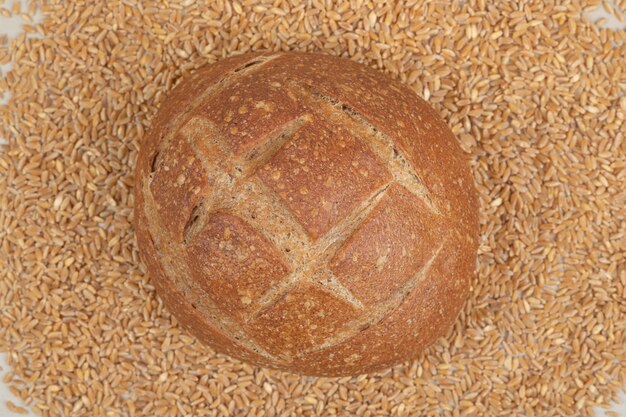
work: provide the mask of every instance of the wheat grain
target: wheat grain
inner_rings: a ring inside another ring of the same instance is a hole
[[[244,415],[590,415],[594,406],[608,404],[626,382],[626,168],[626,100],[626,32],[598,28],[583,17],[585,12],[602,6],[602,0],[563,2],[501,0],[494,4],[481,0],[437,2],[411,0],[393,5],[373,2],[315,2],[242,0],[237,2],[142,1],[135,4],[113,0],[105,2],[47,2],[41,6],[46,20],[28,30],[43,34],[41,39],[21,35],[9,41],[6,54],[14,70],[3,75],[0,87],[12,95],[8,104],[0,109],[1,135],[10,141],[0,154],[0,349],[9,352],[11,391],[43,416]],[[471,297],[452,331],[414,361],[378,374],[339,379],[303,377],[251,367],[211,351],[186,334],[160,303],[138,257],[132,231],[132,178],[137,149],[160,102],[181,77],[225,56],[260,49],[321,51],[358,60],[398,77],[430,102],[449,123],[469,157],[482,203],[479,272]],[[19,14],[20,9],[0,9],[4,16]],[[28,16],[36,15],[37,1],[28,5]]]

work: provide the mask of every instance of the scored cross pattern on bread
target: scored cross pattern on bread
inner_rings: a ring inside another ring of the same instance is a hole
[[[138,163],[137,221],[139,245],[156,258],[147,262],[157,288],[168,305],[179,306],[181,319],[198,337],[231,355],[273,367],[294,366],[308,373],[316,373],[305,361],[313,355],[326,353],[330,359],[352,341],[370,332],[375,340],[379,326],[396,313],[411,294],[431,288],[449,295],[453,302],[463,298],[473,266],[464,265],[465,260],[458,250],[462,245],[476,245],[472,233],[476,220],[470,216],[452,227],[446,221],[476,203],[470,200],[455,208],[440,190],[465,195],[462,187],[472,186],[466,173],[453,172],[449,179],[416,171],[415,154],[406,154],[407,145],[397,140],[405,127],[400,120],[396,130],[380,128],[380,119],[364,113],[359,103],[349,102],[342,85],[315,80],[315,71],[305,70],[311,55],[275,54],[225,60],[201,70],[173,93],[180,102],[164,102]],[[431,269],[444,270],[448,263],[467,275],[449,280],[446,287],[424,283]],[[360,369],[358,363],[368,352],[355,350],[352,358],[328,364],[329,369]],[[377,368],[398,355],[392,352],[373,359]],[[438,321],[446,320],[443,310],[458,309],[458,302],[450,307],[441,305]],[[436,337],[432,322],[419,330]],[[441,141],[435,147],[445,148],[454,145]],[[442,304],[431,299],[426,307]],[[442,259],[447,248],[451,261]],[[454,153],[449,158],[463,159]]]

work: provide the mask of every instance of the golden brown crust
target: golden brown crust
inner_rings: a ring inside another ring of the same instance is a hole
[[[253,65],[247,68],[251,70],[249,75],[244,77],[238,77],[230,84],[211,97],[197,109],[197,113],[206,117],[210,120],[219,128],[235,155],[239,155],[249,150],[264,139],[278,126],[283,125],[302,112],[302,104],[293,96],[289,94],[281,80],[277,76],[268,77],[268,70],[269,64],[264,65],[263,71],[253,71],[255,67],[262,65],[263,61],[253,61]]]
[[[291,140],[281,148],[267,164],[260,169],[258,174],[265,184],[277,193],[314,240],[325,234],[331,227],[343,218],[374,190],[390,180],[390,176],[384,167],[359,139],[355,138],[345,127],[333,125],[319,117],[312,117],[293,135]]]
[[[139,247],[156,289],[165,304],[175,315],[179,322],[202,342],[211,346],[218,351],[246,361],[251,361],[268,366],[272,365],[266,358],[249,348],[241,345],[230,335],[225,334],[221,329],[209,321],[197,310],[198,306],[189,301],[185,295],[163,269],[161,258],[163,254],[156,248],[155,243],[147,230],[137,226],[136,235]],[[136,225],[145,224],[147,220],[142,210],[136,210]],[[140,196],[136,203],[136,207],[143,207],[143,200]]]
[[[396,81],[354,62],[315,54],[282,53],[238,56],[204,68],[175,88],[157,115],[139,155],[136,179],[136,224],[138,244],[158,292],[172,312],[196,337],[220,351],[257,364],[310,374],[339,375],[368,372],[410,359],[447,330],[465,299],[473,273],[477,244],[477,199],[467,164],[448,127],[425,102]]]
[[[297,287],[292,290],[273,306],[262,314],[253,322],[247,326],[247,330],[274,355],[288,364],[300,352],[321,344],[332,336],[348,322],[356,318],[361,313],[355,306],[338,298],[331,292],[318,285],[302,281]]]
[[[220,294],[215,298],[215,303],[226,313],[238,321],[244,320],[253,301],[262,296],[264,292],[291,272],[289,265],[284,261],[283,257],[272,244],[241,219],[228,213],[219,211],[211,214],[203,228],[187,245],[187,254],[189,261],[191,276],[208,294]]]
[[[182,81],[174,88],[163,102],[159,110],[158,116],[154,118],[151,128],[151,133],[145,138],[149,141],[158,140],[168,133],[167,130],[177,128],[177,124],[171,122],[175,120],[182,123],[187,113],[197,105],[196,100],[205,98],[199,93],[210,94],[212,89],[218,87],[224,79],[226,74],[234,73],[243,68],[250,62],[255,60],[261,54],[246,54],[232,57],[201,68],[190,77]]]
[[[178,240],[182,240],[186,220],[200,199],[209,192],[210,184],[205,175],[201,162],[194,156],[192,148],[188,141],[176,137],[162,146],[153,164],[152,179],[149,184],[151,192],[159,206],[159,212],[164,229]],[[171,216],[174,212],[177,216]]]
[[[389,298],[417,273],[426,263],[437,249],[446,232],[441,227],[440,217],[434,213],[419,199],[404,188],[396,184],[392,184],[384,197],[368,217],[350,237],[330,262],[331,269],[342,283],[366,306],[373,306]]]
[[[329,347],[298,358],[292,366],[312,374],[346,375],[362,373],[366,363],[368,372],[382,370],[393,364],[415,358],[427,346],[434,340],[446,333],[458,314],[458,307],[466,297],[465,288],[456,288],[443,279],[450,271],[459,270],[458,275],[452,279],[464,279],[463,274],[471,276],[473,269],[461,264],[468,259],[449,257],[442,251],[436,259],[429,271],[406,297],[398,308],[378,323],[355,334],[355,336]],[[324,363],[323,373],[310,365],[316,363]]]

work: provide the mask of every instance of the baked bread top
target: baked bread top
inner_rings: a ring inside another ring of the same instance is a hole
[[[428,104],[403,85],[380,72],[348,60],[325,55],[296,53],[239,55],[202,68],[179,84],[164,101],[143,143],[137,164],[135,204],[136,231],[141,253],[159,293],[171,311],[193,334],[219,351],[253,363],[307,374],[342,375],[371,372],[411,358],[449,329],[466,297],[475,266],[478,233],[477,198],[468,165],[450,129]]]

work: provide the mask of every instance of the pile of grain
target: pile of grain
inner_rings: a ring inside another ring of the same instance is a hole
[[[2,133],[10,142],[0,157],[0,349],[8,351],[12,370],[7,379],[12,391],[44,416],[323,415],[590,415],[592,406],[608,403],[626,382],[626,32],[600,29],[583,16],[598,3],[545,0],[466,1],[436,2],[412,0],[392,6],[362,1],[241,0],[234,2],[158,1],[59,1],[43,6],[45,22],[25,29],[45,37],[20,36],[0,48],[0,62],[12,62],[15,69],[0,80],[0,90],[13,94],[8,106],[1,109]],[[340,54],[390,72],[431,102],[449,123],[470,158],[482,205],[479,274],[470,299],[452,332],[415,361],[379,374],[340,379],[303,377],[255,368],[214,353],[184,333],[158,300],[138,256],[132,229],[132,178],[137,149],[161,99],[178,79],[201,65],[231,54],[260,49],[295,49]]]

